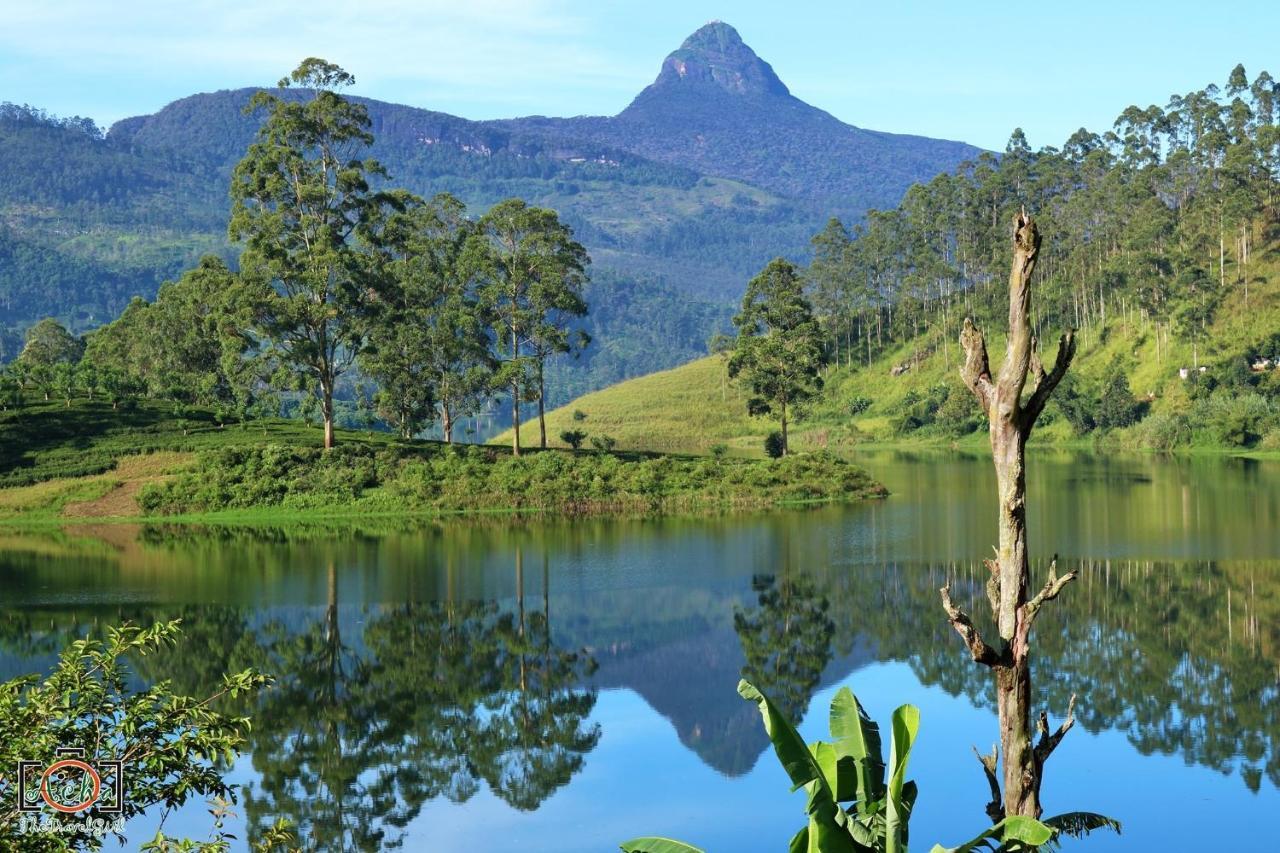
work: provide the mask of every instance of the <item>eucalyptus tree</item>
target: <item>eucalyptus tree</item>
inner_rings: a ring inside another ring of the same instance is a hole
[[[740,313],[732,319],[738,333],[728,365],[728,374],[744,382],[755,396],[748,404],[752,412],[767,413],[777,407],[781,426],[782,454],[788,453],[788,407],[793,411],[822,389],[821,368],[827,363],[822,331],[803,292],[803,279],[798,269],[788,260],[777,258],[748,283]]]
[[[581,316],[586,310],[581,294],[589,261],[585,248],[573,239],[572,231],[552,210],[530,206],[524,200],[512,198],[495,205],[479,220],[477,237],[471,241],[467,256],[470,267],[475,272],[479,304],[494,327],[499,364],[495,373],[495,386],[506,388],[510,394],[513,432],[513,454],[520,455],[520,403],[543,389],[534,389],[542,374],[544,360],[555,348],[545,346],[549,333],[557,329],[555,312],[567,317]],[[535,355],[530,346],[537,337],[543,340]]]
[[[845,337],[845,359],[851,359],[852,341],[851,279],[852,275],[849,262],[850,234],[838,217],[831,217],[823,229],[810,240],[814,255],[806,272],[809,294],[816,314],[834,350],[834,363],[839,366],[841,354],[841,336]]]
[[[369,304],[375,263],[368,235],[385,212],[392,197],[371,189],[370,179],[385,172],[375,160],[357,157],[374,141],[366,108],[336,93],[354,82],[354,77],[335,64],[311,57],[278,84],[282,91],[295,84],[309,92],[302,98],[258,91],[247,105],[247,112],[265,111],[266,118],[231,179],[233,210],[229,225],[229,238],[245,245],[240,266],[251,279],[261,281],[255,324],[271,343],[277,360],[314,396],[324,427],[324,448],[334,446],[334,399],[337,383],[361,351],[365,336],[363,320]]]
[[[41,388],[47,401],[53,386],[57,383],[60,365],[69,370],[75,366],[83,355],[84,341],[70,333],[63,325],[53,318],[45,318],[26,331],[23,348],[17,360],[24,371],[27,380]]]
[[[450,443],[457,418],[477,410],[488,390],[492,372],[488,327],[472,291],[466,248],[476,226],[465,217],[465,204],[446,192],[427,202],[414,198],[407,199],[403,211],[390,215],[380,239],[388,254],[382,290],[374,311],[367,348],[360,358],[363,369],[379,383],[378,401],[383,414],[407,439],[438,417],[446,441]]]
[[[537,319],[530,335],[529,351],[533,366],[534,381],[536,385],[540,441],[540,448],[547,449],[545,410],[546,388],[545,376],[547,359],[559,355],[572,353],[576,356],[590,344],[591,337],[585,330],[572,328],[573,319],[584,316],[588,309],[579,287],[560,287],[537,293],[532,301]]]

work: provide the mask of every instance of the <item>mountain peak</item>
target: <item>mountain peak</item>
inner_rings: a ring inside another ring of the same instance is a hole
[[[736,29],[716,19],[704,25],[687,38],[680,47],[665,59],[658,77],[648,89],[661,90],[678,88],[699,89],[717,89],[736,95],[763,95],[786,96],[791,94],[768,63],[758,57],[752,49],[744,43]]]

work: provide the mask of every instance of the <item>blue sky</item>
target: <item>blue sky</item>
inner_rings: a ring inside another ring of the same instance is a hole
[[[86,115],[103,123],[150,111],[191,92],[272,83],[310,54],[338,62],[357,76],[357,93],[478,118],[616,113],[655,76],[662,58],[703,22],[718,18],[733,24],[799,97],[861,127],[958,139],[1000,149],[1014,126],[1024,127],[1032,145],[1059,144],[1078,126],[1105,130],[1128,103],[1164,103],[1168,95],[1222,81],[1237,61],[1252,75],[1265,67],[1280,78],[1280,4],[1269,2],[1082,2],[1037,4],[932,2],[761,2],[681,0],[634,2],[547,0],[301,0],[242,2],[238,0],[0,0],[0,100],[39,106],[61,115]]]

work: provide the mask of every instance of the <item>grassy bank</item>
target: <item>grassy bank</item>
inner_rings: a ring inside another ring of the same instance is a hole
[[[150,518],[253,518],[263,520],[411,513],[501,512],[580,514],[683,512],[869,498],[885,493],[860,467],[825,453],[794,455],[782,460],[681,456],[648,453],[547,450],[515,457],[503,448],[398,441],[385,434],[338,431],[338,448],[327,454],[318,449],[319,430],[294,421],[271,421],[244,426],[219,426],[207,412],[174,417],[168,408],[144,404],[122,413],[101,404],[37,405],[0,416],[0,521],[19,523]]]
[[[1131,304],[1116,303],[1104,319],[1078,332],[1078,352],[1068,379],[1078,397],[1077,411],[1096,416],[1103,407],[1102,394],[1117,371],[1124,376],[1136,410],[1133,425],[1084,431],[1060,408],[1067,391],[1060,388],[1038,424],[1031,442],[1043,445],[1233,453],[1272,456],[1280,454],[1280,370],[1273,364],[1256,372],[1248,366],[1261,353],[1271,353],[1280,325],[1280,243],[1272,239],[1259,249],[1249,268],[1250,286],[1222,290],[1210,322],[1192,338],[1166,318],[1156,323]],[[958,312],[946,334],[936,331],[899,343],[872,360],[834,365],[824,374],[824,391],[791,426],[792,447],[809,450],[880,446],[978,447],[986,443],[976,405],[959,379]],[[671,370],[639,377],[582,397],[547,414],[548,436],[559,446],[561,432],[574,430],[615,439],[619,448],[703,452],[718,444],[759,454],[765,435],[779,427],[775,418],[748,416],[746,394],[727,380],[723,358],[712,355]],[[1001,328],[988,328],[988,350],[997,366],[1006,347]],[[1052,363],[1059,330],[1046,330],[1045,363]],[[537,435],[536,419],[524,424],[524,435]],[[510,432],[494,437],[493,444],[509,444]]]

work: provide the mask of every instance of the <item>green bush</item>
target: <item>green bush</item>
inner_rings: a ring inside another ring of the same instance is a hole
[[[514,509],[525,511],[597,512],[625,509],[651,511],[674,505],[766,505],[784,501],[836,500],[881,495],[884,491],[858,467],[827,453],[790,456],[776,461],[657,456],[611,453],[579,454],[551,451],[514,456],[495,447],[433,445],[372,447],[342,444],[330,452],[268,445],[203,452],[194,471],[144,489],[138,501],[147,513],[171,514],[268,507],[387,511]]]
[[[865,396],[857,395],[852,398],[848,404],[848,409],[850,416],[856,416],[868,410],[872,406],[872,401]]]
[[[606,435],[591,436],[591,444],[597,450],[603,453],[608,453],[613,451],[617,443],[615,438]]]
[[[950,396],[950,386],[945,383],[940,383],[930,388],[927,394],[922,394],[913,389],[903,397],[903,407],[891,423],[896,434],[903,435],[920,430],[935,423],[939,410]],[[958,428],[959,422],[950,426]]]
[[[974,432],[981,425],[981,413],[977,403],[972,394],[965,387],[954,385],[949,387],[946,397],[934,415],[934,420],[943,431],[950,435],[961,436]]]
[[[1146,418],[1138,424],[1131,438],[1131,444],[1148,449],[1164,451],[1186,446],[1192,442],[1193,432],[1189,418],[1184,413],[1158,413]]]
[[[783,457],[785,450],[782,433],[779,431],[773,431],[766,436],[763,445],[765,453],[769,458],[776,459]]]
[[[1071,425],[1076,435],[1086,435],[1098,426],[1095,416],[1098,406],[1097,394],[1082,381],[1069,372],[1061,380],[1050,400],[1052,405]]]
[[[1231,447],[1252,447],[1271,429],[1276,425],[1277,417],[1276,407],[1260,394],[1254,393],[1236,396],[1221,390],[1206,401],[1199,401],[1193,411],[1194,416],[1215,441]]]
[[[1131,392],[1127,377],[1120,369],[1114,369],[1105,381],[1098,405],[1096,421],[1099,428],[1106,429],[1122,428],[1132,425],[1142,418],[1146,405],[1136,400]]]
[[[126,821],[155,807],[161,815],[194,799],[226,802],[235,791],[222,777],[245,742],[250,720],[220,711],[219,698],[255,694],[270,683],[270,678],[251,669],[223,676],[221,687],[211,695],[191,697],[174,692],[168,680],[149,686],[131,672],[130,661],[173,645],[180,638],[177,620],[142,628],[128,624],[106,629],[105,636],[76,639],[57,659],[47,676],[27,675],[0,684],[0,766],[13,769],[21,759],[52,764],[68,748],[77,749],[91,763],[125,760],[119,803],[111,803]],[[7,804],[0,812],[0,850],[52,850],[98,849],[99,845],[89,836],[45,837],[24,833],[18,809]],[[231,836],[218,831],[217,814],[210,843],[195,842],[165,849],[222,850]],[[109,821],[110,817],[96,810],[81,813]],[[101,805],[115,793],[108,793],[97,804]]]
[[[579,449],[587,436],[586,432],[580,429],[567,430],[562,431],[559,436],[561,440],[575,450]]]

